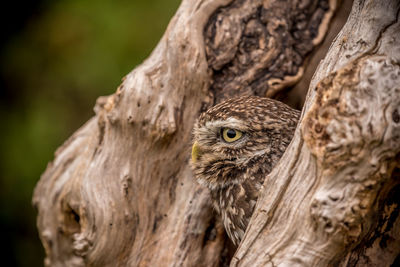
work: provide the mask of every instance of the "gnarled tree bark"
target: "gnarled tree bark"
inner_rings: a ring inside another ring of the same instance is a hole
[[[301,120],[293,140],[280,162],[266,178],[263,192],[244,238],[236,252],[232,251],[218,217],[211,208],[207,190],[194,182],[189,165],[192,126],[199,112],[227,98],[240,94],[250,94],[274,96],[284,89],[298,84],[310,70],[308,63],[325,46],[318,46],[333,27],[329,24],[337,7],[338,1],[184,0],[157,47],[146,61],[127,75],[115,94],[99,98],[95,107],[96,115],[80,129],[60,148],[36,187],[33,201],[38,210],[38,228],[47,255],[45,263],[50,266],[226,266],[234,253],[230,266],[282,266],[289,265],[320,266],[339,264],[343,266],[369,265],[390,266],[400,252],[400,229],[398,199],[400,136],[400,45],[399,1],[394,0],[376,1],[356,0],[348,21],[333,43],[311,81]]]

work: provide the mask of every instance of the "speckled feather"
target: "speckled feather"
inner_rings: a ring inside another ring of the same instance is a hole
[[[200,151],[196,161],[192,165],[197,181],[210,189],[213,203],[216,209],[221,215],[226,231],[235,245],[239,244],[245,232],[254,208],[265,177],[281,157],[291,140],[299,118],[300,112],[291,108],[280,102],[271,99],[252,96],[245,96],[237,98],[230,99],[211,108],[200,116],[194,128],[194,139]],[[221,136],[221,128],[230,128],[243,132],[243,137],[232,143],[225,142]]]

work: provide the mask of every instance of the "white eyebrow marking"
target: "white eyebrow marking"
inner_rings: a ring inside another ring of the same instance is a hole
[[[224,120],[209,121],[205,123],[205,127],[208,128],[222,128],[227,127],[232,128],[243,131],[246,131],[247,129],[244,122],[243,121],[233,117],[229,117],[228,119]]]

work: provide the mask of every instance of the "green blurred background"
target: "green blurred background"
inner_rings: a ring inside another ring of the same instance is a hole
[[[36,229],[36,213],[31,204],[32,193],[35,185],[46,167],[47,163],[53,159],[54,151],[79,127],[93,115],[93,107],[98,96],[112,94],[121,82],[121,78],[147,57],[159,40],[179,5],[180,0],[50,0],[45,1],[23,0],[1,5],[0,77],[1,95],[0,114],[1,120],[0,143],[0,228],[3,236],[1,254],[2,266],[43,266],[44,253]]]

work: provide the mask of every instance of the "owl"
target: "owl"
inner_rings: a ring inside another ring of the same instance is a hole
[[[217,212],[221,215],[225,230],[235,245],[239,244],[245,232],[254,209],[260,191],[266,176],[278,161],[291,141],[299,118],[300,112],[280,102],[267,98],[252,96],[237,97],[218,104],[211,108],[200,116],[194,127],[193,134],[192,158],[191,165],[197,181],[201,184],[209,188],[212,202]]]

